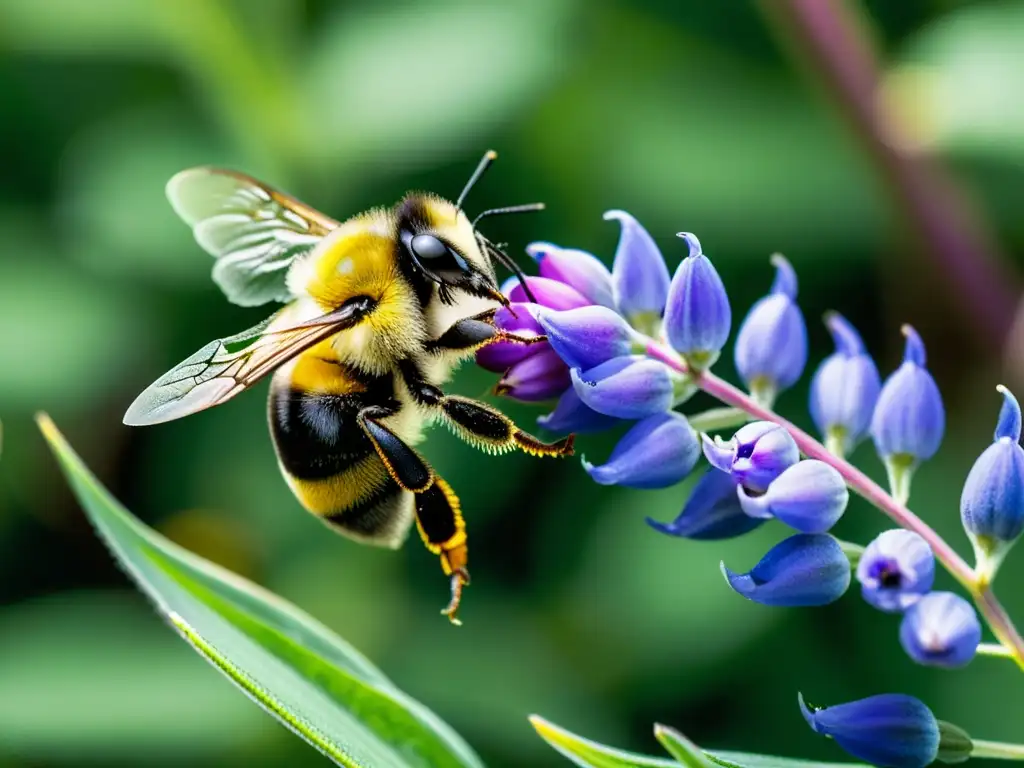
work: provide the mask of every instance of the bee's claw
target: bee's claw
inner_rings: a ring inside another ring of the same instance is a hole
[[[441,611],[442,615],[446,615],[452,624],[460,627],[463,623],[457,618],[456,614],[460,604],[463,588],[469,585],[470,579],[468,571],[464,568],[458,568],[453,571],[451,577],[451,598],[449,604]]]

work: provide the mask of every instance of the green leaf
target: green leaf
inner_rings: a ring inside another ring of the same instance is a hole
[[[531,715],[528,720],[542,738],[557,751],[576,764],[588,768],[678,768],[678,763],[672,760],[655,758],[612,748],[579,736],[556,725],[537,715]]]
[[[612,748],[574,734],[534,714],[529,719],[538,734],[555,749],[576,764],[588,768],[668,768],[683,765],[689,768],[703,768],[715,764],[728,768],[868,768],[861,763],[826,763],[730,751],[712,752],[702,750],[677,731],[662,725],[655,725],[655,736],[679,761],[650,757]]]
[[[656,724],[654,728],[655,736],[665,749],[682,765],[692,768],[708,768],[713,765],[712,761],[692,742],[681,733],[667,726]]]
[[[82,463],[47,416],[41,415],[38,422],[83,508],[119,562],[193,647],[268,712],[339,765],[358,767],[475,767],[483,765],[467,744],[434,714],[399,690],[361,654],[300,610],[265,590],[185,550],[143,525],[114,500]]]

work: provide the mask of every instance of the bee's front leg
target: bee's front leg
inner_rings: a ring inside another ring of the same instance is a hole
[[[502,341],[526,345],[536,344],[545,341],[546,337],[541,334],[528,335],[512,333],[496,327],[494,323],[494,317],[497,310],[492,309],[471,317],[457,321],[442,334],[438,339],[428,342],[427,349],[432,352],[453,351],[475,351],[489,344]]]

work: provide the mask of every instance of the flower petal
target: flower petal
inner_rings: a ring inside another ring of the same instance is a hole
[[[819,606],[834,602],[844,594],[850,583],[850,565],[848,559],[834,538],[825,534],[801,534],[790,537],[773,547],[751,571],[745,574],[735,573],[722,564],[722,572],[731,587],[749,600],[771,606]]]
[[[842,476],[833,467],[819,460],[809,459],[794,464],[781,473],[768,487],[762,496],[751,496],[742,485],[738,490],[741,504],[748,515],[761,516],[767,513],[789,526],[804,533],[820,534],[830,530],[844,513],[850,496]]]
[[[507,397],[525,402],[534,402],[552,399],[559,396],[571,386],[570,372],[556,352],[545,344],[543,348],[510,367],[498,384],[496,389],[497,393]]]
[[[735,481],[728,474],[712,470],[705,473],[697,482],[680,515],[671,523],[662,523],[647,517],[647,523],[654,529],[666,534],[696,540],[717,540],[737,537],[759,527],[763,521],[746,516],[737,501]]]
[[[700,455],[696,434],[681,414],[670,412],[653,415],[637,422],[623,437],[613,450],[608,462],[597,467],[583,459],[583,467],[595,481],[603,485],[620,485],[640,489],[666,488],[681,482],[693,469]]]
[[[701,252],[699,243],[691,233],[678,233],[690,246],[690,255],[682,260],[671,282],[665,313],[664,331],[671,346],[698,367],[706,367],[714,363],[727,340],[731,325],[731,311],[727,295],[721,279],[710,260]]]
[[[832,738],[848,753],[864,761],[886,768],[924,768],[935,760],[938,754],[940,737],[938,722],[927,706],[917,699],[900,694],[882,694],[857,701],[816,710],[809,709],[800,695],[799,702],[804,717],[815,732]]]
[[[526,252],[537,261],[539,274],[543,277],[564,283],[575,289],[592,303],[614,309],[615,305],[611,271],[595,256],[585,251],[562,248],[551,243],[537,242],[527,246]]]
[[[618,220],[621,225],[621,234],[614,261],[612,275],[616,304],[621,312],[632,322],[636,317],[651,317],[660,318],[664,311],[670,282],[669,272],[660,251],[652,238],[633,216],[621,210],[611,210],[604,214],[604,220]]]
[[[974,608],[965,600],[957,595],[947,592],[932,592],[914,603],[905,613],[900,630],[900,641],[907,654],[918,664],[950,668],[962,667],[971,661],[975,655],[981,638],[982,630]]]
[[[550,344],[568,366],[588,370],[612,358],[629,354],[633,337],[633,331],[623,318],[614,311],[603,306],[589,306],[565,311],[541,310],[537,316]]]
[[[544,277],[528,276],[526,282],[538,303],[542,306],[557,310],[566,310],[589,305],[590,301],[576,290],[567,284]],[[512,302],[523,303],[531,303],[520,281],[514,279],[515,283],[508,290],[507,295]]]
[[[856,573],[865,601],[882,611],[891,612],[901,612],[918,600],[931,589],[934,580],[935,558],[930,546],[919,534],[903,529],[892,529],[882,533],[871,542],[860,557]]]
[[[611,428],[622,422],[618,419],[595,411],[582,402],[571,385],[560,397],[554,410],[550,413],[537,419],[537,423],[542,427],[548,430],[559,434],[578,433],[582,434],[603,431]]]
[[[673,384],[669,369],[658,361],[636,356],[625,356],[615,358],[584,372],[577,368],[571,369],[572,384],[578,396],[587,406],[600,413],[626,419],[638,419],[668,410],[672,407]]]

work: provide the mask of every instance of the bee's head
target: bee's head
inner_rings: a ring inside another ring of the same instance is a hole
[[[481,249],[480,242],[468,218],[450,202],[432,195],[422,194],[411,194],[399,205],[397,213],[397,234],[403,259],[419,277],[426,279],[437,286],[439,298],[445,303],[453,303],[458,292],[506,304],[507,300],[500,292],[489,256]]]
[[[454,204],[433,195],[411,194],[398,206],[398,236],[404,255],[418,272],[437,285],[439,298],[446,304],[454,303],[453,291],[459,291],[481,298],[494,300],[507,307],[508,299],[498,290],[492,259],[496,259],[519,277],[529,298],[534,300],[521,271],[504,251],[491,243],[477,231],[476,225],[482,218],[493,215],[542,210],[542,203],[492,209],[482,212],[471,223],[462,210],[462,204],[471,188],[498,155],[492,151],[487,151]]]

